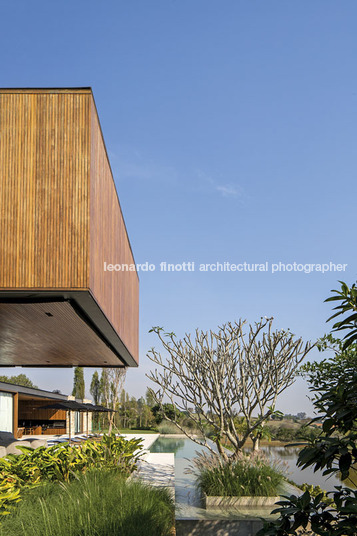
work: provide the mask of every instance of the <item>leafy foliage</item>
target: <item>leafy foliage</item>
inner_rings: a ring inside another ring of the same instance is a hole
[[[277,503],[279,507],[274,511],[281,515],[276,522],[266,524],[257,535],[284,536],[299,534],[299,529],[309,526],[314,533],[323,536],[357,536],[357,492],[346,485],[356,476],[357,458],[357,407],[356,400],[357,376],[356,361],[354,357],[356,339],[355,334],[356,317],[352,314],[343,321],[334,325],[335,331],[348,327],[350,331],[344,338],[345,342],[337,341],[330,337],[326,340],[335,344],[342,350],[336,363],[330,360],[321,367],[321,383],[317,380],[316,369],[311,368],[306,372],[311,375],[311,391],[315,394],[314,405],[318,414],[317,419],[323,421],[323,433],[318,437],[310,441],[300,452],[297,465],[303,469],[311,467],[316,471],[321,469],[324,475],[340,473],[344,484],[327,493],[328,500],[323,492],[314,497],[308,488],[301,497],[291,496]],[[336,296],[325,301],[342,300],[342,305],[337,307],[338,312],[328,319],[355,309],[356,289],[354,285],[350,289],[342,282],[342,291]]]
[[[162,405],[162,407],[158,404],[154,405],[151,409],[151,411],[154,417],[156,424],[160,424],[166,417],[168,420],[175,421],[175,419],[179,417],[181,412],[178,411],[173,404],[166,403]]]
[[[22,373],[23,374],[16,375],[9,377],[5,375],[0,375],[0,381],[6,383],[10,383],[36,389],[38,388],[26,375]]]
[[[10,514],[13,506],[20,501],[20,490],[13,487],[12,482],[4,481],[0,483],[0,516],[4,516]]]
[[[337,295],[329,297],[324,301],[328,302],[337,301],[341,303],[332,309],[337,312],[332,315],[328,320],[329,321],[341,315],[348,314],[345,318],[336,322],[333,326],[333,331],[339,331],[348,330],[348,331],[344,338],[344,350],[357,341],[357,288],[355,283],[349,288],[344,282],[340,281],[341,285],[341,290],[332,290]]]
[[[327,387],[338,384],[344,378],[348,378],[349,374],[354,374],[357,370],[357,342],[351,344],[345,349],[344,342],[335,338],[331,333],[318,340],[317,347],[320,352],[330,351],[334,352],[334,359],[324,359],[318,362],[307,362],[299,369],[299,374],[307,380],[311,386],[317,388],[323,386]]]
[[[174,504],[167,489],[151,488],[135,481],[126,482],[122,477],[111,471],[92,470],[68,483],[47,483],[24,492],[23,499],[12,513],[3,520],[0,529],[0,536],[101,536],[124,535],[147,536],[169,536],[174,523]]]
[[[93,397],[94,406],[95,405],[99,405],[100,401],[100,393],[101,395],[100,388],[100,381],[99,376],[97,371],[95,371],[92,376],[92,378],[90,386],[90,392]]]
[[[333,504],[333,499],[329,498],[326,491],[322,489],[319,485],[314,485],[305,483],[300,486],[298,486],[303,492],[307,491],[309,492],[311,497],[316,497],[321,494],[322,494],[322,500],[328,504]]]
[[[78,399],[84,399],[85,395],[85,384],[83,367],[76,366],[74,370],[74,383],[72,392],[72,396],[73,396]]]
[[[89,469],[109,469],[120,475],[127,476],[136,469],[137,463],[140,456],[141,439],[133,439],[129,441],[111,434],[112,435],[104,435],[100,442],[89,440],[77,446],[73,446],[67,443],[53,446],[49,448],[41,447],[34,449],[24,446],[17,447],[24,454],[16,455],[8,455],[0,460],[0,479],[8,486],[4,489],[0,488],[0,512],[5,511],[9,500],[8,494],[38,485],[45,481],[68,482],[80,474],[84,473]],[[18,493],[15,498],[20,498]]]

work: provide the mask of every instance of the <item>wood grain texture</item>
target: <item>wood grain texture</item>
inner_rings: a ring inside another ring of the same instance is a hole
[[[94,102],[92,100],[91,113],[91,177],[90,200],[90,290],[123,342],[133,357],[138,362],[139,281],[136,271],[104,271],[104,263],[134,265],[135,262],[129,241],[116,189],[106,151]]]
[[[86,288],[88,284],[88,208],[90,131],[89,133],[90,94],[56,93],[0,93],[0,262],[0,288]]]
[[[21,400],[21,395],[20,397],[18,407],[18,420],[41,420],[66,421],[66,410],[47,409],[43,409],[43,405],[44,406],[53,402],[54,401],[49,399],[37,400]]]
[[[138,357],[138,278],[136,272],[104,272],[104,262],[116,264],[135,264],[107,155],[91,90],[86,88],[64,89],[0,89],[0,292],[39,291],[79,291],[90,293],[125,347],[137,363]],[[5,349],[12,345],[0,324],[0,341]],[[83,365],[101,366],[103,358],[97,362],[81,360]],[[11,363],[1,361],[4,352],[0,351],[0,364],[20,364],[19,358]],[[18,321],[24,326],[17,309]],[[76,361],[75,353],[68,362]],[[111,362],[118,361],[113,354]]]

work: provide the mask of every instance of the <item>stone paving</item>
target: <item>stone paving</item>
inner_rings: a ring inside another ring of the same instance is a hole
[[[143,446],[145,452],[139,464],[139,468],[133,475],[133,479],[138,479],[147,484],[154,486],[164,487],[168,488],[174,499],[175,495],[175,483],[174,464],[175,460],[174,453],[150,453],[148,450],[160,435],[158,434],[144,434],[140,436],[136,434],[122,434],[126,439],[141,438],[144,444]]]

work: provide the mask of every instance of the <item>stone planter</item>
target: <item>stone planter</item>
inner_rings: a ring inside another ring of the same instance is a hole
[[[208,496],[203,492],[203,502],[204,506],[207,510],[220,508],[224,509],[229,508],[241,508],[239,507],[248,508],[261,508],[274,507],[276,502],[280,500],[279,496],[268,497],[264,496],[253,497],[253,496],[232,497],[218,496]]]

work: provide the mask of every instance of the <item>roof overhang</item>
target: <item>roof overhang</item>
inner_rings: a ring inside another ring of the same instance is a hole
[[[138,366],[111,324],[89,291],[39,291],[0,291],[0,366],[55,367],[70,367],[74,366],[111,367]]]

